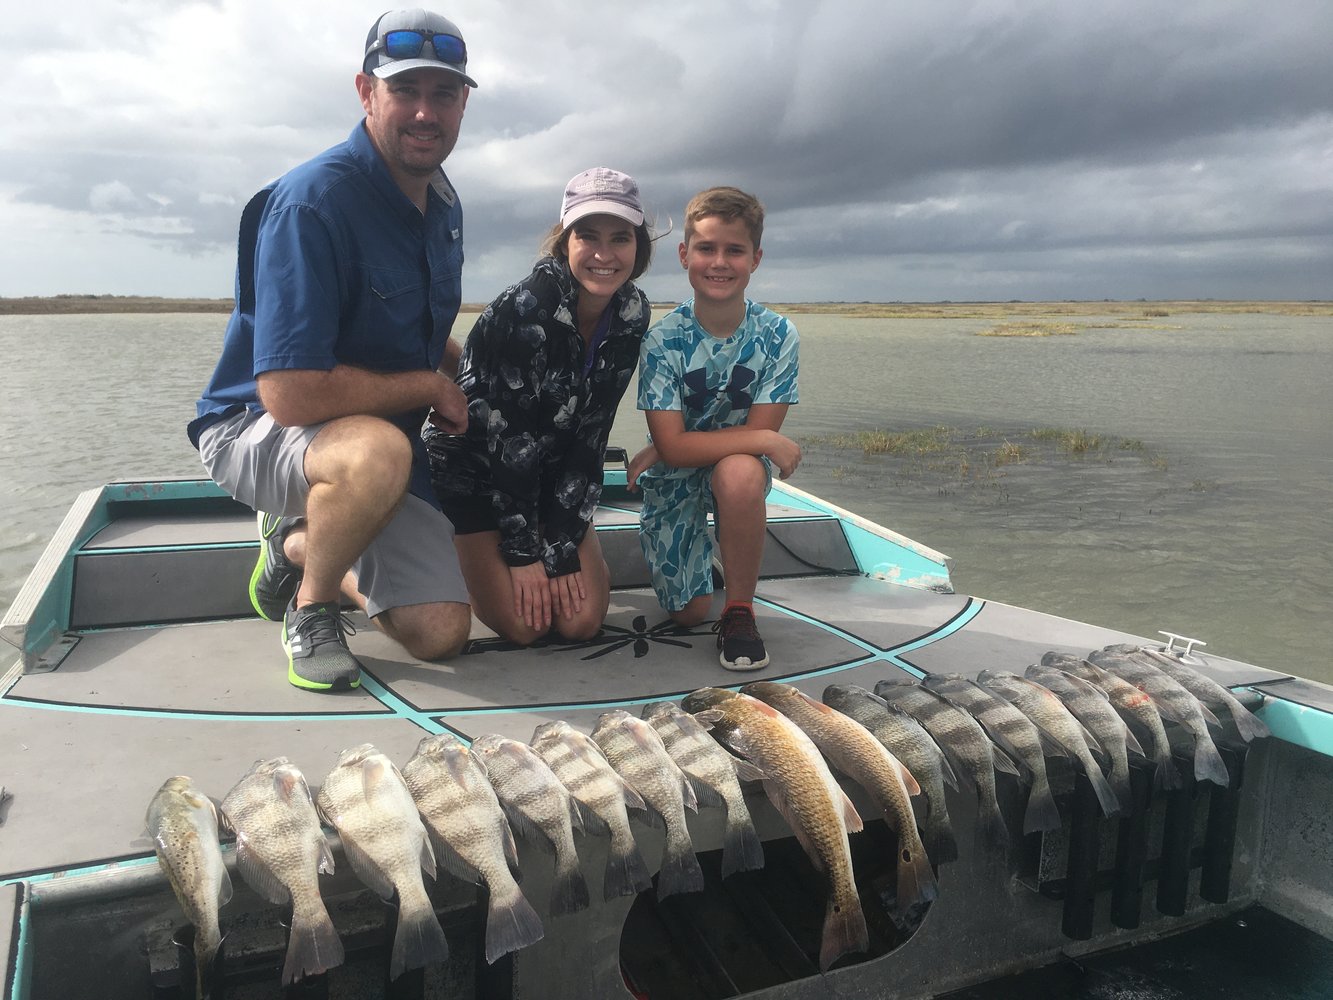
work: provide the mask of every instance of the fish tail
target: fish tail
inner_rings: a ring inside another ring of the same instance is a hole
[[[1060,828],[1062,821],[1046,776],[1044,770],[1036,775],[1031,789],[1025,814],[1024,827],[1025,834],[1037,831],[1048,831]]]
[[[213,996],[214,988],[220,984],[222,972],[219,956],[221,937],[216,928],[210,928],[208,933],[200,933],[197,929],[194,941],[194,949],[196,980],[196,996],[201,1000]]]
[[[1165,790],[1174,790],[1183,786],[1183,780],[1177,768],[1172,754],[1168,747],[1157,759],[1157,766],[1154,776],[1154,787]]]
[[[989,849],[999,851],[1006,849],[1010,840],[1010,834],[997,800],[993,794],[979,802],[980,811],[978,821],[982,843]]]
[[[737,872],[761,869],[764,864],[763,848],[752,819],[743,803],[729,805],[722,857],[721,874],[724,878]]]
[[[826,913],[823,929],[820,956],[820,971],[827,971],[838,958],[850,952],[865,952],[869,946],[868,930],[859,897],[853,889],[849,896],[840,901],[831,897]]]
[[[651,876],[632,833],[626,829],[611,837],[604,879],[604,899],[609,900],[617,897],[635,895],[651,885]]]
[[[509,892],[502,896],[494,892],[490,894],[485,941],[485,957],[488,964],[492,964],[503,955],[534,943],[544,937],[544,929],[540,917],[515,883]]]
[[[959,856],[958,847],[949,817],[941,802],[938,808],[932,799],[930,811],[926,818],[925,825],[921,832],[927,853],[937,864],[956,862]]]
[[[427,901],[408,910],[400,906],[390,965],[390,980],[397,979],[403,972],[446,962],[449,955],[448,945],[442,928],[432,906]]]
[[[309,976],[319,974],[342,964],[344,957],[343,945],[323,903],[294,910],[282,976],[282,985],[288,985]]]
[[[1225,763],[1212,740],[1205,734],[1198,737],[1196,741],[1194,760],[1194,772],[1196,780],[1213,782],[1221,787],[1227,787],[1231,780]]]
[[[939,897],[935,875],[924,847],[918,838],[912,838],[912,843],[900,835],[897,852],[897,873],[896,906],[899,912],[905,912],[916,905],[928,903]]]
[[[584,910],[590,905],[590,899],[587,883],[572,847],[567,851],[561,852],[557,856],[551,899],[551,914],[568,914]]]
[[[701,891],[704,887],[704,876],[687,833],[684,837],[668,837],[664,849],[658,880],[657,896],[659,900],[676,893]]]
[[[1257,738],[1270,738],[1272,734],[1268,726],[1254,714],[1238,703],[1236,706],[1232,707],[1232,716],[1238,729],[1238,733],[1245,742],[1249,742]]]

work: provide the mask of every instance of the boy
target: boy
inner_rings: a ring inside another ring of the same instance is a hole
[[[797,403],[798,335],[789,320],[744,297],[749,278],[760,263],[764,208],[755,197],[733,187],[715,187],[697,194],[686,207],[684,238],[678,253],[695,295],[650,328],[641,348],[638,408],[645,411],[652,444],[634,457],[628,469],[630,485],[639,481],[644,495],[639,536],[659,601],[678,625],[693,626],[710,617],[713,586],[713,546],[706,515],[713,512],[727,599],[716,626],[722,667],[745,672],[763,668],[770,661],[755,623],[752,606],[766,533],[766,498],[775,465],[783,480],[797,470],[801,447],[779,432],[789,405]]]

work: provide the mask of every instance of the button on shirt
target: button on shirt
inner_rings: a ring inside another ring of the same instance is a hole
[[[202,428],[242,408],[261,410],[255,378],[264,371],[306,369],[327,370],[344,363],[383,373],[437,369],[460,305],[463,255],[461,205],[442,171],[431,187],[424,216],[394,182],[361,123],[347,140],[293,170],[259,193],[243,213],[238,251],[237,306],[229,321],[219,362],[188,431],[195,444]],[[420,432],[427,411],[423,408],[389,418],[405,432],[415,451],[410,491],[436,506]]]

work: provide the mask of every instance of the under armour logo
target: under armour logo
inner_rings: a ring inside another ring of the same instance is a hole
[[[729,383],[726,387],[710,391],[707,382],[707,373],[704,368],[685,372],[684,381],[688,391],[683,400],[689,408],[697,410],[705,408],[710,398],[715,395],[727,395],[733,409],[746,409],[754,402],[749,388],[756,378],[756,372],[740,365],[732,369]]]

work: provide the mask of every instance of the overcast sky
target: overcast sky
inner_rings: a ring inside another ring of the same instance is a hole
[[[542,233],[557,217],[564,181],[587,166],[609,165],[636,175],[651,213],[677,224],[641,284],[655,300],[677,300],[689,292],[674,255],[683,203],[700,187],[729,182],[753,192],[768,206],[764,261],[750,288],[767,301],[1209,298],[1333,298],[1333,4],[1328,0],[1101,0],[933,0],[712,0],[602,4],[540,0],[453,0],[435,8],[461,26],[475,80],[459,144],[445,166],[466,207],[464,298],[484,302],[527,273]],[[247,196],[285,170],[344,138],[362,114],[353,86],[368,28],[384,7],[337,0],[72,0],[54,12],[27,2],[8,4],[0,52],[7,116],[0,134],[0,296],[81,293],[227,297],[233,289],[236,223]]]

